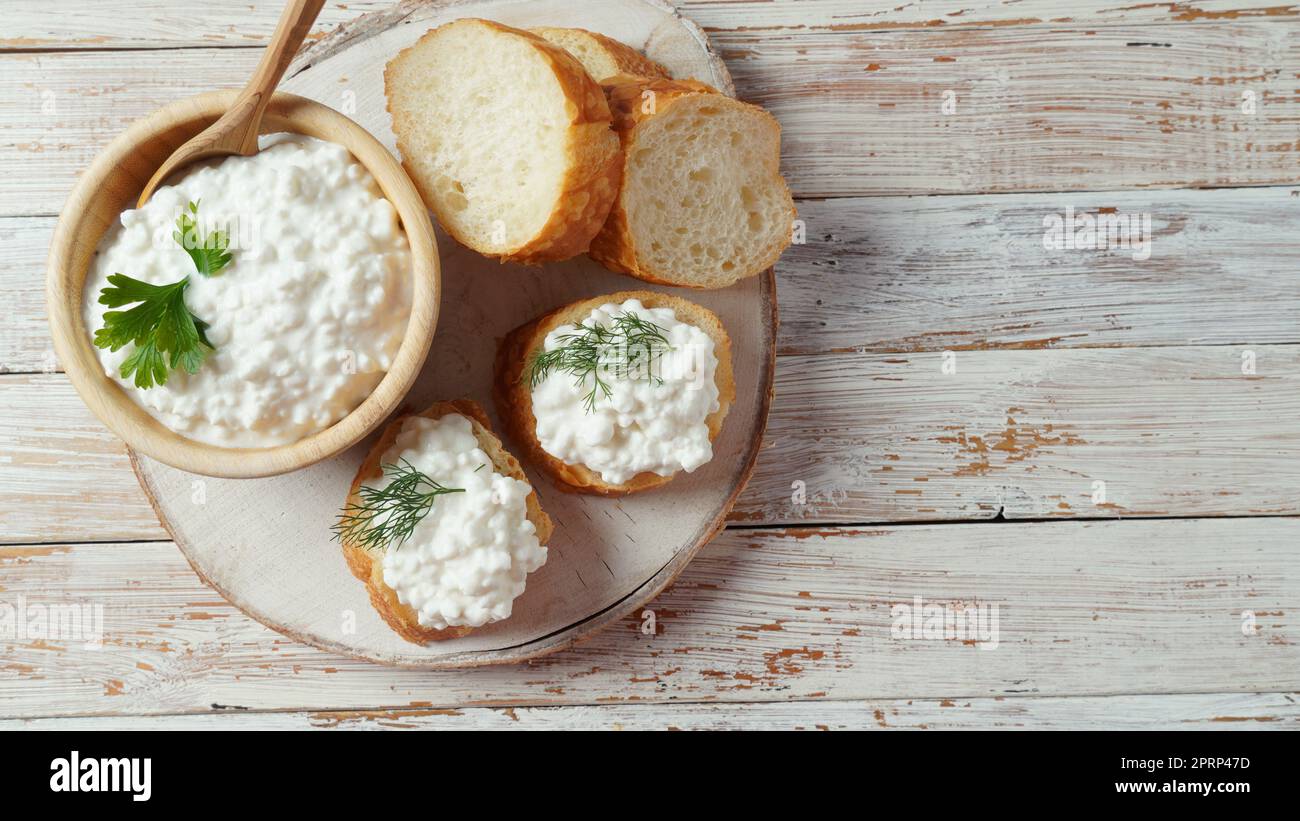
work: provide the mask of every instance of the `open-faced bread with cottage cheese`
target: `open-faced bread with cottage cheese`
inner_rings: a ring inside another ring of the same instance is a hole
[[[468,18],[435,28],[387,63],[384,88],[402,161],[425,202],[449,235],[475,251],[507,261],[533,263],[563,260],[584,252],[604,222],[619,187],[622,168],[620,148],[603,91],[570,53],[537,35],[490,21]]]
[[[661,486],[682,471],[691,472],[712,459],[712,444],[736,395],[729,338],[719,318],[710,310],[677,296],[648,291],[625,291],[568,304],[512,331],[500,344],[495,365],[494,398],[505,429],[525,455],[567,490],[613,497]]]
[[[494,435],[483,409],[470,399],[437,403],[421,413],[399,417],[388,425],[358,470],[336,528],[351,573],[366,584],[372,604],[388,624],[406,640],[419,644],[461,637],[477,627],[507,618],[525,585],[527,575],[545,563],[552,526],[519,463]],[[381,538],[401,534],[397,524],[377,539],[365,538],[386,521],[400,522],[401,513],[423,509],[403,542]],[[368,520],[355,518],[377,509],[384,511]],[[407,486],[383,495],[397,481],[405,481]]]
[[[603,81],[624,153],[623,186],[606,222],[589,249],[589,255],[607,268],[655,283],[700,288],[721,288],[771,268],[791,241],[795,206],[780,172],[780,126],[774,116],[756,106],[737,101],[702,83],[623,75]]]
[[[552,43],[566,50],[578,60],[592,77],[598,81],[621,74],[649,77],[670,78],[670,74],[663,66],[643,55],[628,45],[601,34],[577,28],[536,27],[529,30]]]

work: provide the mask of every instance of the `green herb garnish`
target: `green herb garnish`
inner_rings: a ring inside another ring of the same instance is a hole
[[[360,503],[353,503],[344,508],[339,521],[333,527],[334,539],[357,544],[367,550],[384,549],[395,543],[398,548],[410,537],[416,525],[429,513],[436,498],[444,494],[464,492],[464,488],[448,488],[441,485],[403,459],[397,464],[382,465],[382,472],[392,479],[385,487],[379,488],[362,485],[359,491]]]
[[[189,284],[189,276],[167,285],[153,285],[117,272],[108,278],[109,286],[102,288],[97,302],[112,308],[133,304],[127,311],[109,311],[104,314],[104,326],[95,332],[94,345],[115,351],[132,342],[136,349],[121,365],[120,374],[123,379],[132,378],[136,388],[146,389],[165,384],[171,370],[181,366],[191,374],[196,373],[214,347],[205,334],[209,325],[189,311],[184,302],[184,293]],[[231,262],[226,232],[214,231],[201,238],[197,226],[198,203],[191,201],[178,219],[173,238],[188,253],[200,275],[213,276]]]
[[[205,237],[200,234],[197,226],[198,202],[190,201],[177,220],[177,230],[173,232],[173,238],[184,249],[194,262],[197,271],[204,276],[214,276],[230,263],[232,256],[228,250],[229,238],[225,231],[214,230]]]
[[[109,311],[104,314],[104,326],[95,332],[94,345],[116,351],[129,343],[134,343],[137,349],[121,364],[120,373],[124,380],[134,375],[135,387],[146,389],[166,383],[170,370],[180,366],[191,374],[196,372],[213,346],[204,333],[209,325],[189,311],[184,302],[184,294],[189,282],[188,276],[169,285],[154,285],[117,273],[108,278],[110,285],[102,289],[98,302],[113,308],[135,303],[134,307],[124,311]]]
[[[602,375],[602,371],[622,377],[638,369],[652,370],[653,363],[671,347],[663,328],[633,313],[624,313],[615,318],[608,328],[597,324],[577,324],[574,331],[559,335],[555,349],[537,353],[532,359],[527,370],[530,386],[535,388],[554,371],[571,374],[577,386],[584,386],[588,377],[593,379],[591,387],[584,397],[584,407],[588,413],[593,412],[598,395],[609,399],[613,390]],[[659,384],[662,378],[652,374],[652,378]]]

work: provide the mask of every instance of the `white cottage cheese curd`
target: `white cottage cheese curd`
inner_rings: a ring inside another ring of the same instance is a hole
[[[479,446],[468,417],[451,413],[436,420],[413,416],[405,421],[394,443],[381,458],[381,464],[396,464],[403,459],[444,487],[465,490],[437,496],[428,514],[417,523],[409,540],[386,551],[383,562],[383,578],[402,602],[416,609],[421,626],[438,629],[456,626],[476,627],[510,617],[514,599],[524,592],[526,575],[544,565],[548,550],[538,542],[535,526],[527,517],[526,499],[531,491],[529,483],[495,472],[490,458]],[[382,489],[391,481],[386,477],[374,485]]]
[[[545,451],[568,464],[580,464],[598,473],[609,484],[622,484],[645,471],[668,477],[680,470],[690,472],[711,460],[712,450],[706,418],[719,409],[719,394],[714,376],[718,364],[712,338],[699,328],[678,320],[672,308],[646,308],[639,300],[629,299],[620,305],[609,303],[594,310],[581,324],[608,326],[623,313],[632,313],[660,327],[672,348],[659,355],[651,369],[625,374],[617,368],[603,368],[601,378],[610,388],[611,396],[598,395],[590,412],[584,402],[594,383],[590,375],[579,385],[572,373],[554,370],[531,391],[537,438]],[[561,325],[546,336],[543,349],[549,351],[561,346],[560,338],[575,331],[574,325]]]
[[[231,157],[198,165],[174,184],[160,188],[143,208],[125,211],[103,238],[86,279],[83,316],[90,334],[102,326],[106,307],[96,301],[109,276],[117,272],[152,284],[166,284],[190,276],[184,299],[191,313],[210,324],[206,334],[215,347],[196,374],[173,368],[165,384],[141,391],[119,376],[120,366],[135,348],[97,349],[106,373],[120,382],[154,417],[186,437],[224,447],[263,447],[291,443],[333,425],[368,397],[391,365],[404,336],[411,304],[411,253],[396,212],[368,172],[340,145],[297,135],[279,134],[261,138],[263,150],[251,157]],[[214,276],[200,275],[185,250],[172,237],[178,215],[189,201],[198,201],[198,224],[204,237],[216,227],[229,233],[232,262]]]

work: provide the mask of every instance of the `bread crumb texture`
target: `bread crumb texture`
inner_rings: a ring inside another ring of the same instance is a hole
[[[530,30],[548,41],[566,50],[577,59],[594,79],[601,80],[621,74],[667,79],[671,76],[664,67],[627,45],[601,34],[582,29],[570,28],[539,27]]]
[[[622,166],[618,138],[610,129],[611,115],[602,90],[569,52],[529,32],[485,20],[463,19],[435,28],[388,63],[384,86],[402,160],[423,198],[449,235],[482,254],[516,262],[533,263],[566,259],[585,251],[606,217],[620,186]]]
[[[780,172],[780,126],[772,115],[758,107],[735,100],[702,83],[620,76],[603,83],[625,154],[624,185],[604,227],[591,245],[590,255],[608,268],[656,283],[702,288],[721,288],[770,268],[790,242],[796,209]]]

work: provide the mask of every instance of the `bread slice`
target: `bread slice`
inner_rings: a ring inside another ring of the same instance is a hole
[[[580,301],[563,306],[512,331],[504,338],[498,349],[494,375],[494,400],[506,432],[528,458],[556,481],[561,489],[595,495],[618,496],[666,485],[673,477],[645,471],[618,485],[605,482],[600,474],[583,465],[566,463],[547,452],[537,438],[531,391],[526,369],[536,352],[542,350],[547,335],[559,325],[581,322],[595,309],[607,303],[621,303],[629,299],[639,299],[647,308],[672,308],[678,320],[699,328],[712,338],[718,363],[715,373],[719,408],[706,418],[710,441],[715,440],[736,394],[730,338],[718,317],[710,310],[677,296],[649,291],[625,291]]]
[[[429,209],[457,241],[485,255],[526,263],[563,260],[583,252],[603,223],[619,187],[622,168],[618,138],[610,129],[610,112],[602,91],[572,55],[534,34],[472,17],[434,28],[390,61],[385,69],[385,90],[402,161]]]
[[[671,75],[664,67],[629,46],[599,33],[576,28],[537,27],[529,30],[552,43],[566,50],[578,60],[592,77],[598,81],[620,74],[668,79]]]
[[[384,583],[382,554],[344,540],[342,545],[344,556],[353,575],[366,584],[372,604],[386,622],[405,640],[419,644],[462,637],[472,631],[471,627],[428,628],[420,625],[416,610],[399,600],[396,591]],[[527,478],[518,461],[508,452],[492,431],[484,410],[472,400],[462,399],[436,403],[428,409],[415,415],[435,420],[449,414],[460,414],[470,419],[474,434],[480,446],[490,459],[496,472],[527,482]],[[368,453],[353,481],[345,506],[360,503],[360,486],[383,476],[381,458],[396,440],[404,422],[412,415],[404,414],[390,423]],[[539,544],[546,545],[553,531],[552,521],[541,508],[537,495],[533,490],[526,499],[527,517],[535,526]]]
[[[623,187],[604,227],[591,244],[589,256],[611,269],[655,283],[701,288],[722,288],[772,267],[791,239],[795,208],[780,171],[780,127],[775,118],[761,108],[732,99],[701,83],[620,76],[604,82],[624,152]]]

